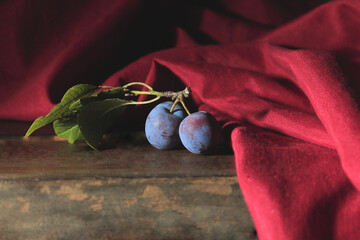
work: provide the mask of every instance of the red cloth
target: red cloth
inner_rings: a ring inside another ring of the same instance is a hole
[[[358,0],[322,2],[309,0],[233,1],[130,1],[24,1],[16,0],[0,2],[0,119],[32,120],[47,113],[69,87],[82,82],[109,85],[121,85],[126,82],[143,81],[160,90],[179,90],[186,84],[193,89],[194,107],[211,112],[227,128],[231,128],[231,143],[234,150],[239,183],[261,239],[358,239],[360,235],[360,63],[360,4]]]

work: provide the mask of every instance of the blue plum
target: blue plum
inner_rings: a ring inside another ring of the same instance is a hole
[[[182,107],[178,105],[176,105],[172,113],[169,112],[173,104],[170,100],[157,105],[155,108],[153,108],[147,117],[145,125],[145,132],[147,139],[152,146],[159,149],[172,149],[177,147],[181,145],[178,130],[180,122],[186,117],[186,114]]]
[[[204,111],[202,111],[193,113],[185,118],[180,124],[179,129],[179,135],[182,143],[186,149],[195,154],[205,154],[210,153],[215,151],[217,146],[221,141],[222,138],[220,129],[215,118],[209,113]]]

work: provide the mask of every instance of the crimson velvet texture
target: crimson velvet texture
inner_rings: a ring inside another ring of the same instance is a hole
[[[234,151],[239,183],[252,216],[260,239],[360,239],[360,106],[360,1],[269,0],[163,1],[104,1],[6,0],[0,3],[0,119],[31,121],[49,111],[69,87],[79,83],[86,83],[119,86],[127,82],[142,81],[159,90],[180,90],[186,85],[193,89],[191,110],[206,110],[215,116],[229,134],[229,143]],[[133,116],[145,118],[149,108],[138,107]]]

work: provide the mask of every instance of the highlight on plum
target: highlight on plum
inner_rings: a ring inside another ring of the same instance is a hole
[[[181,142],[179,137],[178,128],[181,122],[186,116],[186,112],[180,105],[176,105],[171,113],[170,110],[174,102],[166,101],[157,105],[155,108],[153,108],[147,117],[145,125],[145,133],[146,137],[150,144],[156,148],[161,149],[173,149],[181,146]]]

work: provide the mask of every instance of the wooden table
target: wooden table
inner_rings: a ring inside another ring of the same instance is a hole
[[[56,137],[49,135],[50,128],[40,131],[40,135],[24,139],[22,136],[30,124],[18,122],[0,121],[0,239],[37,239],[213,239],[256,239],[256,233],[237,181],[233,154],[205,156],[192,154],[185,150],[175,150],[163,151],[155,149],[148,144],[142,132],[129,132],[118,135],[115,147],[101,151],[94,151],[82,143],[72,145]]]

